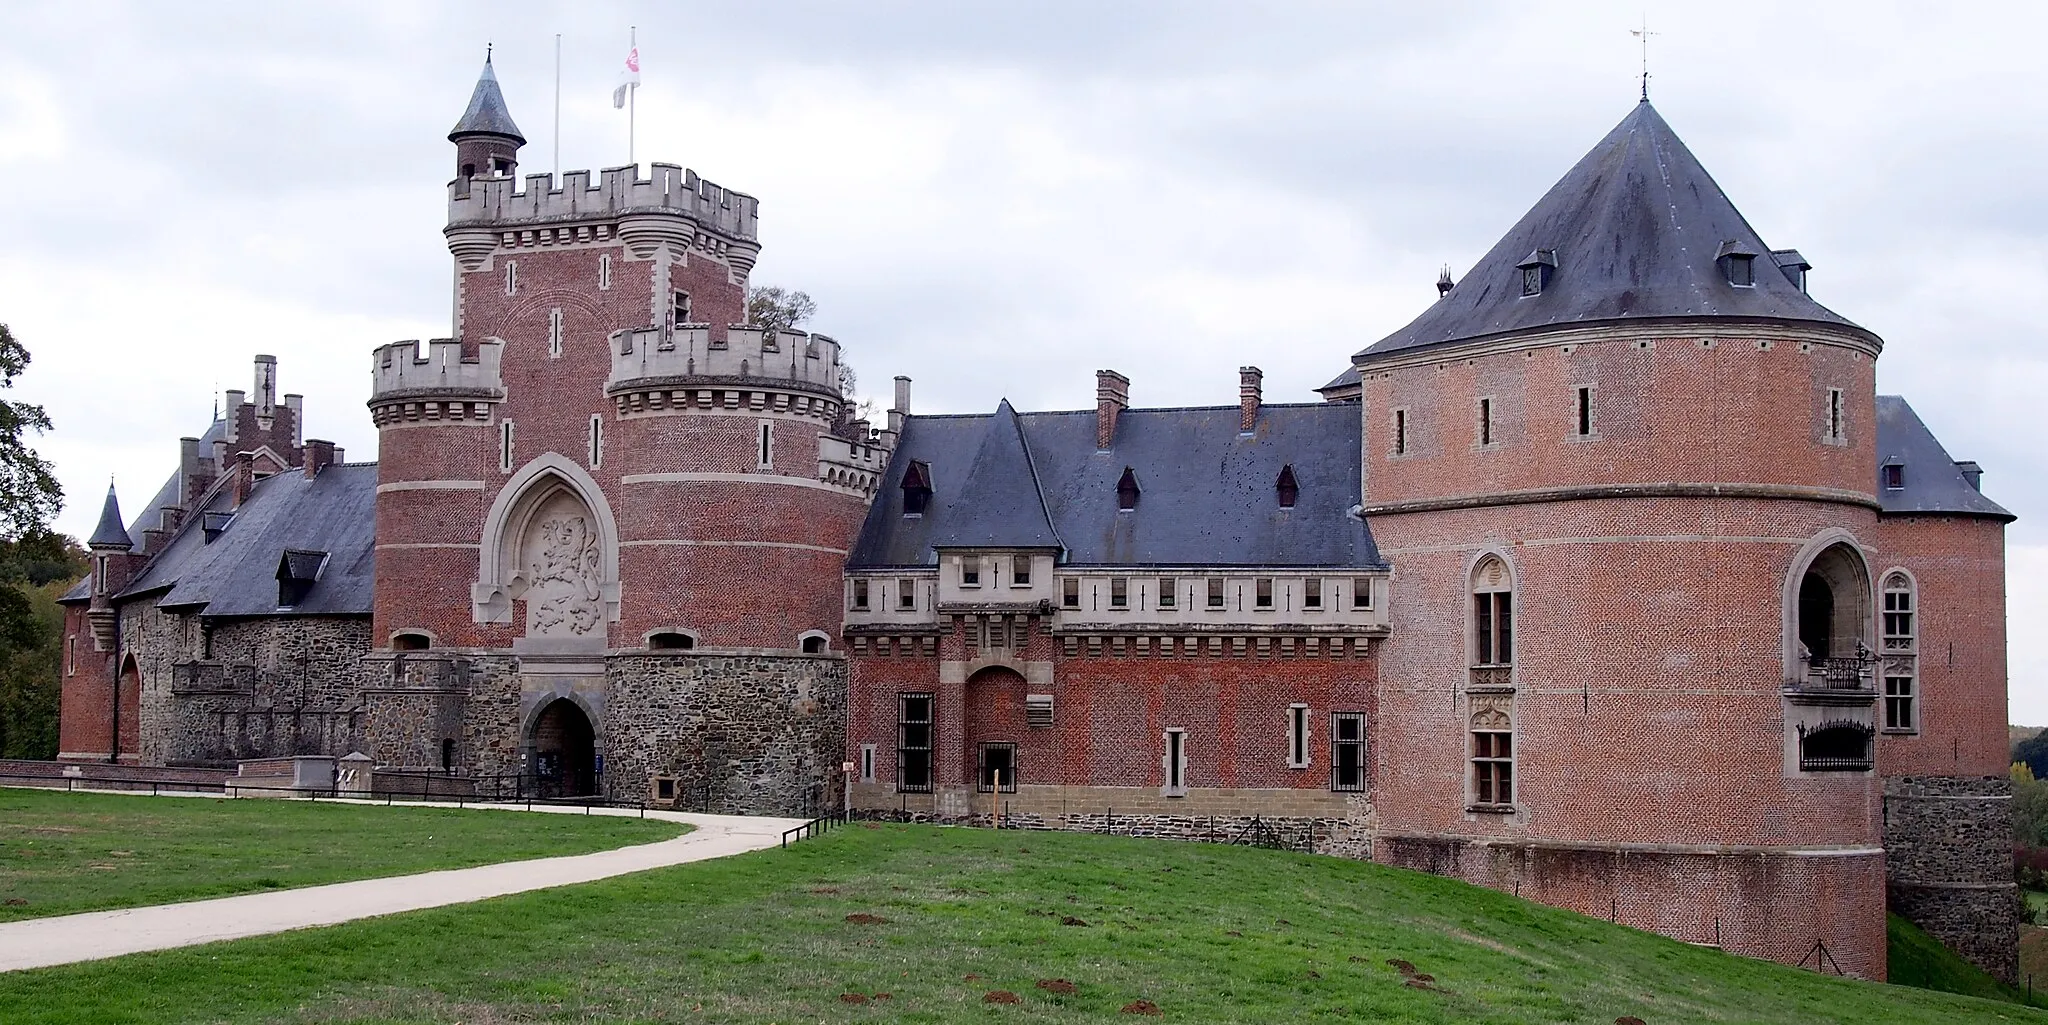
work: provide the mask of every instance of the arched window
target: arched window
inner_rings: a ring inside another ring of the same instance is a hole
[[[803,635],[800,639],[800,650],[806,654],[821,654],[827,652],[828,636],[818,632],[810,632]]]
[[[401,632],[392,636],[391,645],[394,650],[403,651],[418,651],[430,649],[431,641],[429,636],[423,633],[415,632]]]
[[[1472,629],[1471,665],[1477,669],[1505,669],[1513,664],[1513,581],[1505,564],[1499,557],[1487,556],[1475,566],[1471,583]],[[1491,674],[1504,677],[1505,673]]]
[[[1917,629],[1918,619],[1917,596],[1912,578],[1905,572],[1895,570],[1885,576],[1882,587],[1881,655],[1883,683],[1883,727],[1889,731],[1911,731],[1917,729]]]
[[[1813,559],[1800,578],[1796,593],[1796,635],[1799,658],[1804,664],[1798,687],[1810,690],[1869,690],[1870,669],[1875,660],[1867,630],[1873,618],[1869,578],[1863,559],[1849,542],[1830,544]]]
[[[695,649],[695,639],[687,633],[675,631],[665,631],[651,634],[647,639],[647,647],[652,650],[674,651]]]
[[[1869,725],[1851,720],[1836,720],[1819,723],[1816,727],[1799,726],[1801,771],[1866,771],[1872,769],[1871,739],[1874,732]]]

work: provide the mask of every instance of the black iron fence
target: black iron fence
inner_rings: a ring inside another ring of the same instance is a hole
[[[850,818],[846,812],[840,811],[812,819],[800,825],[784,831],[781,835],[781,846],[786,849],[792,842],[796,842],[829,832],[834,826],[847,824]]]

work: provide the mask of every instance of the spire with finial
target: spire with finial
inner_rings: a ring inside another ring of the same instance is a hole
[[[1449,294],[1455,285],[1447,264],[1443,264],[1436,285],[1440,298]]]
[[[114,482],[111,477],[98,524],[86,545],[92,550],[111,549],[125,552],[133,548],[133,542],[124,525],[115,490]]]
[[[486,61],[466,110],[447,138],[457,146],[458,181],[463,182],[478,176],[511,176],[516,169],[518,149],[527,141],[509,113],[492,65],[491,50],[488,45]]]
[[[1648,82],[1650,75],[1647,68],[1647,52],[1650,36],[1661,34],[1648,29],[1646,12],[1640,29],[1631,29],[1631,33],[1641,41],[1641,102],[1648,102]]]

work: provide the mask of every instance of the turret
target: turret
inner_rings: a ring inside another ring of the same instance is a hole
[[[465,112],[447,137],[457,148],[457,193],[466,193],[468,180],[477,177],[511,177],[516,171],[519,149],[526,141],[509,114],[487,52],[487,59]]]
[[[126,557],[133,547],[133,542],[124,525],[114,486],[111,480],[99,521],[87,544],[91,557],[91,602],[87,616],[92,628],[96,649],[105,651],[111,647],[118,622],[118,613],[111,607],[110,596],[124,582]]]

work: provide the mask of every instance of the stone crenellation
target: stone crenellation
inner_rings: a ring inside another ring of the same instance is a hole
[[[841,398],[839,344],[828,336],[790,331],[769,331],[744,325],[730,325],[723,338],[713,336],[709,324],[683,324],[670,329],[643,328],[613,332],[611,368],[606,391],[616,394],[666,382],[693,382],[705,378],[728,377],[828,396],[828,407],[835,415]]]
[[[563,172],[559,185],[552,174],[525,175],[523,189],[518,178],[475,179],[452,184],[448,215],[450,228],[475,224],[501,225],[564,222],[649,214],[685,217],[737,240],[752,241],[758,237],[758,199],[713,183],[678,165],[653,162],[646,177],[640,177],[638,164],[601,169],[594,183],[589,170]]]
[[[500,367],[503,342],[495,339],[484,341],[473,356],[465,356],[462,343],[452,339],[433,339],[423,344],[418,340],[407,340],[380,346],[373,353],[372,407],[405,400],[445,399],[466,400],[481,404],[504,397],[504,387]]]

